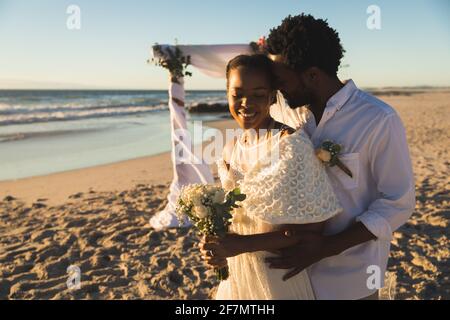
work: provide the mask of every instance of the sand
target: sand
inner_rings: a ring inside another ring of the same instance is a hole
[[[394,234],[391,250],[391,258],[389,262],[389,271],[396,275],[397,281],[396,299],[450,299],[450,243],[449,239],[450,201],[450,93],[421,94],[409,96],[392,97],[384,99],[398,110],[406,129],[416,182],[416,208],[410,220]]]
[[[0,182],[0,299],[206,299],[213,296],[218,284],[211,271],[201,261],[197,248],[198,238],[192,229],[176,229],[159,232],[151,230],[148,223],[150,217],[164,207],[171,177],[170,154],[158,155],[107,165],[15,181]],[[417,204],[415,212],[409,222],[394,234],[389,270],[389,279],[392,283],[391,290],[384,289],[383,297],[387,297],[389,292],[395,299],[450,299],[449,262],[450,174],[449,169],[450,92],[435,92],[410,95],[381,96],[398,111],[405,124],[416,177]],[[68,277],[67,268],[73,264],[81,269],[81,290],[68,290],[66,283]],[[235,127],[234,122],[222,121],[210,125],[220,128]]]

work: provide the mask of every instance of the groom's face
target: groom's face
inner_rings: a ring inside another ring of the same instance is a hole
[[[277,78],[277,89],[282,93],[288,104],[292,108],[296,108],[310,103],[310,99],[311,95],[310,91],[304,78],[301,73],[290,68],[284,61],[283,57],[278,55],[274,55],[270,57],[274,62],[274,72]]]

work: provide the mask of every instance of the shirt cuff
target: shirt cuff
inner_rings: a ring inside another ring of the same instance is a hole
[[[367,211],[361,215],[356,218],[356,221],[362,222],[364,226],[380,240],[391,241],[392,237],[392,229],[388,221],[378,213],[371,211]]]

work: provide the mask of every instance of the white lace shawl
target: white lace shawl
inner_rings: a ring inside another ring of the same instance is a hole
[[[325,221],[340,212],[342,208],[333,190],[323,165],[316,157],[313,146],[309,138],[303,130],[299,130],[294,133],[281,139],[279,143],[274,145],[270,153],[263,157],[235,183],[240,186],[241,192],[248,196],[242,204],[244,213],[248,216],[258,218],[269,224],[305,224]],[[220,178],[229,179],[230,175],[224,176],[223,167],[219,167],[219,171],[223,171]],[[271,157],[278,151],[278,158],[274,161]]]

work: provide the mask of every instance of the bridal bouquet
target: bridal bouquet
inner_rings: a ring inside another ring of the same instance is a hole
[[[182,188],[177,204],[176,212],[181,222],[188,218],[199,231],[202,235],[209,235],[222,237],[227,233],[232,217],[231,211],[239,206],[236,202],[245,200],[246,196],[237,188],[227,193],[220,187],[211,185],[197,184],[191,184]],[[224,267],[219,269],[215,269],[215,273],[219,280],[226,280],[229,275],[228,267]]]

